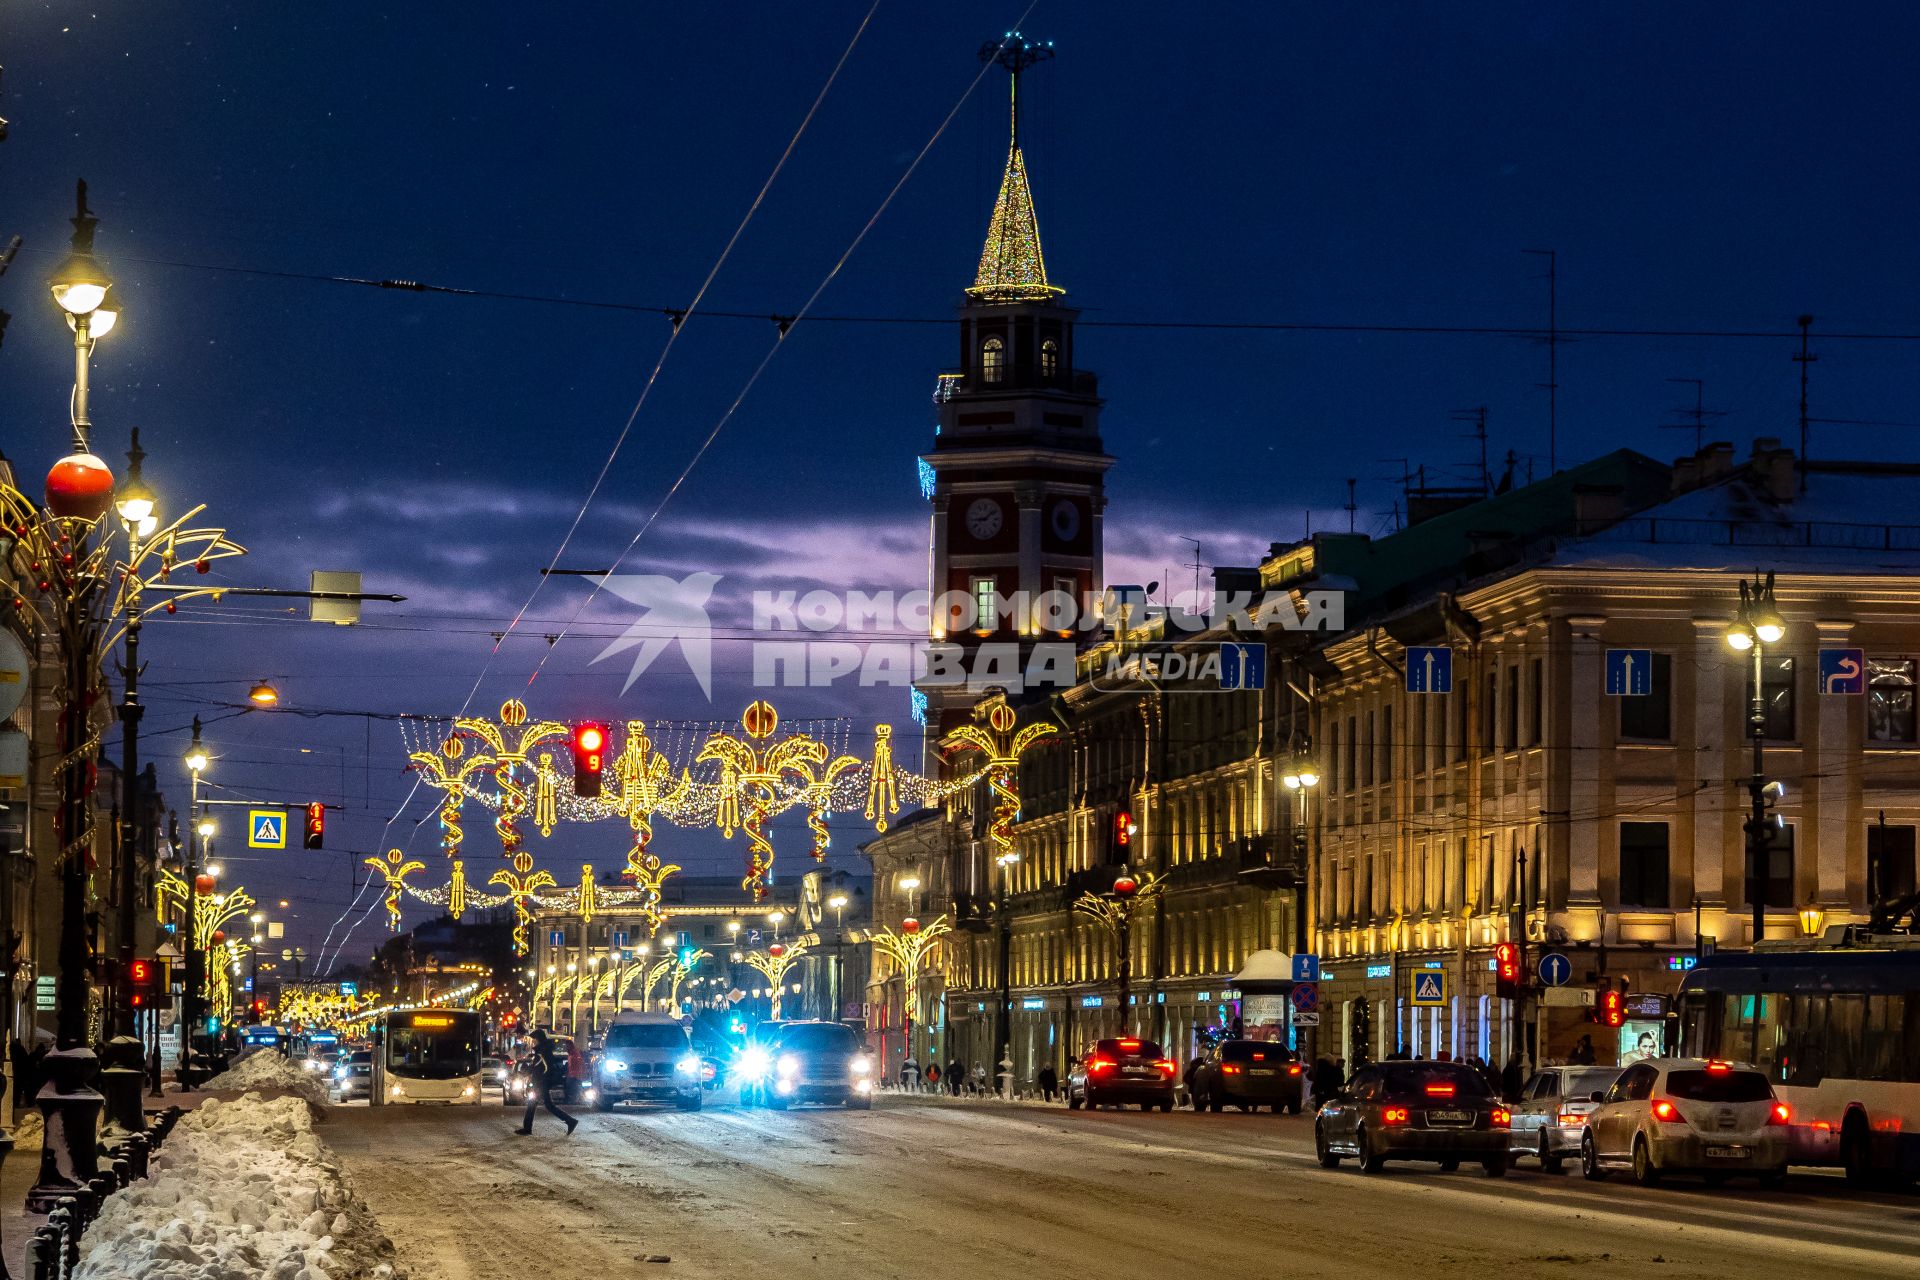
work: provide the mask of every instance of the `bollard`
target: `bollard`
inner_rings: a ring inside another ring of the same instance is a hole
[[[50,1210],[47,1216],[49,1230],[53,1232],[55,1249],[54,1272],[56,1276],[63,1275],[68,1268],[67,1258],[71,1231],[71,1210],[62,1204]]]
[[[144,1180],[148,1175],[151,1145],[146,1134],[137,1134],[129,1141],[128,1146],[132,1177]]]
[[[44,1226],[35,1230],[29,1241],[28,1252],[31,1280],[57,1280],[54,1261],[56,1245],[54,1236],[49,1228]]]
[[[125,1189],[132,1180],[132,1165],[126,1148],[122,1147],[122,1154],[115,1155],[110,1163],[116,1190]]]

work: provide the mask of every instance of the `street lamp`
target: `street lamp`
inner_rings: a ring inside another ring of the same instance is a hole
[[[88,363],[95,339],[106,334],[112,327],[118,313],[102,307],[114,282],[94,254],[94,238],[98,220],[87,208],[85,181],[80,181],[76,189],[76,214],[71,221],[74,228],[70,253],[49,279],[49,288],[75,336],[75,375],[72,408],[72,424],[76,453],[87,454],[90,449],[89,380]]]
[[[1766,711],[1763,683],[1765,647],[1783,640],[1787,626],[1775,603],[1775,581],[1773,573],[1762,575],[1756,570],[1752,583],[1743,579],[1739,584],[1739,611],[1724,635],[1733,651],[1750,655],[1748,724],[1753,768],[1747,783],[1750,811],[1744,826],[1752,913],[1752,940],[1755,945],[1764,940],[1768,874],[1772,840],[1764,762]]]
[[[1312,755],[1306,744],[1302,743],[1295,747],[1282,774],[1282,783],[1295,798],[1291,839],[1293,870],[1296,885],[1303,887],[1307,884],[1310,858],[1309,837],[1310,824],[1309,795],[1320,783],[1321,777]],[[1307,951],[1307,913],[1303,892],[1296,895],[1295,912],[1295,948],[1298,953]]]
[[[272,706],[277,704],[279,700],[279,694],[276,688],[270,683],[264,679],[257,682],[250,690],[248,696],[249,700],[258,706]]]

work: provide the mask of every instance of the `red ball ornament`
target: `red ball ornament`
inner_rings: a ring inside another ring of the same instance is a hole
[[[211,941],[214,946],[219,946],[224,945],[227,939],[224,931],[216,930],[211,936]]]
[[[920,932],[921,924],[916,918],[908,917],[902,921],[902,929],[903,933],[910,935]]]
[[[1114,893],[1123,898],[1129,898],[1137,892],[1138,883],[1132,876],[1123,874],[1114,881],[1113,889]]]
[[[101,459],[89,453],[75,453],[56,463],[46,478],[46,505],[57,517],[96,520],[106,513],[111,503],[114,481],[112,473]]]
[[[177,607],[174,601],[168,600],[165,605],[165,612],[170,615],[177,612]]]
[[[197,573],[202,574],[208,573],[210,569],[210,562],[204,558],[195,561],[195,569]]]
[[[778,958],[784,955],[786,951],[785,945],[777,942],[769,945],[768,950],[768,954],[774,958]]]
[[[204,873],[196,876],[194,884],[196,893],[201,896],[207,896],[212,894],[217,884],[215,877]]]

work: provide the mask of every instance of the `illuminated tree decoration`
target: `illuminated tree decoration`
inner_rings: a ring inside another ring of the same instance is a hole
[[[512,901],[515,911],[515,922],[512,937],[515,954],[524,956],[529,951],[527,929],[533,917],[530,905],[541,888],[558,887],[549,872],[521,868],[518,864],[521,858],[529,858],[522,852],[513,870],[497,869],[489,879],[489,884],[503,887],[506,899]]]
[[[770,1018],[776,1021],[780,1018],[786,975],[790,968],[806,954],[806,947],[771,947],[766,951],[748,952],[745,962],[767,978],[771,990]]]
[[[228,938],[224,927],[249,912],[256,901],[244,888],[237,886],[225,893],[196,895],[193,945],[198,947],[204,955],[209,1011],[215,1016],[225,1018],[231,1015],[232,989],[229,977],[231,965],[243,956],[251,953],[251,948],[237,936]],[[190,886],[180,875],[162,869],[156,884],[155,894],[160,922],[165,924],[172,912],[184,913]]]
[[[405,878],[412,873],[425,870],[425,864],[417,860],[406,860],[403,851],[394,847],[383,857],[370,855],[363,863],[383,875],[386,885],[385,907],[390,931],[397,932],[401,921],[400,899],[405,887]]]
[[[1037,722],[1015,732],[1017,714],[1005,703],[996,703],[987,710],[986,724],[964,724],[951,731],[946,741],[949,748],[964,747],[980,752],[987,759],[986,776],[997,802],[988,834],[998,865],[1006,866],[1018,861],[1012,837],[1012,825],[1018,818],[1021,806],[1017,768],[1021,755],[1034,743],[1058,733],[1057,727],[1047,721]]]
[[[649,852],[653,833],[652,816],[659,809],[679,803],[693,786],[685,771],[674,781],[669,761],[654,749],[644,721],[627,721],[625,743],[614,767],[620,808],[634,833],[633,846],[629,853],[626,875],[638,884],[645,872],[659,868],[659,859]]]
[[[499,707],[499,724],[482,718],[466,717],[455,720],[455,730],[475,735],[492,747],[495,779],[499,797],[499,811],[494,824],[502,843],[502,853],[522,876],[531,871],[531,858],[523,852],[518,820],[528,806],[527,790],[518,779],[518,768],[526,763],[529,750],[540,742],[567,737],[567,726],[547,719],[529,723],[526,704],[511,698]]]
[[[974,285],[966,290],[971,297],[988,302],[1044,301],[1062,295],[1066,290],[1049,284],[1023,151],[1016,144],[1010,149]]]
[[[877,833],[885,834],[892,816],[900,809],[896,771],[893,761],[890,724],[875,725],[874,755],[869,774],[864,817],[873,824]]]
[[[765,830],[769,818],[783,806],[780,785],[789,774],[807,789],[816,783],[812,766],[823,764],[828,751],[823,743],[798,733],[762,746],[778,729],[779,716],[770,703],[760,699],[747,708],[740,721],[746,739],[719,732],[708,739],[696,759],[718,761],[722,768],[720,807],[716,820],[729,837],[736,826],[744,831],[749,843],[749,866],[741,887],[751,891],[756,901],[764,899],[775,852]],[[744,818],[739,815],[743,798],[747,806]],[[801,798],[794,795],[788,805]]]
[[[923,1022],[919,981],[924,964],[932,950],[952,928],[943,914],[931,922],[922,923],[915,921],[903,922],[902,932],[897,934],[890,929],[881,929],[872,934],[871,939],[876,949],[893,961],[902,976],[910,1019],[916,1022]]]

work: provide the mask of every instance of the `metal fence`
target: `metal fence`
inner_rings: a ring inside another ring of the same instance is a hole
[[[1580,537],[1596,542],[1757,547],[1920,551],[1920,526],[1836,522],[1654,518],[1631,518],[1580,531]]]
[[[69,1280],[79,1267],[81,1235],[95,1222],[109,1195],[148,1175],[151,1154],[184,1112],[175,1105],[150,1115],[148,1132],[129,1136],[106,1149],[108,1172],[101,1173],[70,1195],[61,1197],[48,1214],[46,1223],[32,1233],[26,1251],[29,1280]]]

